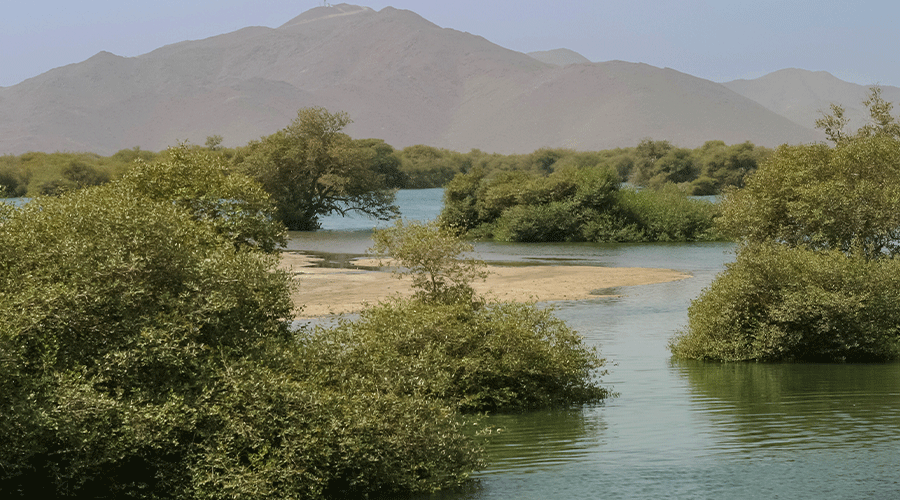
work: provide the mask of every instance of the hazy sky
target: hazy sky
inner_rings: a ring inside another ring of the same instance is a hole
[[[718,82],[761,76],[770,72],[789,67],[828,71],[839,78],[856,83],[900,86],[900,28],[900,3],[889,0],[720,0],[584,0],[562,1],[462,0],[390,1],[353,2],[379,10],[387,6],[411,10],[439,26],[479,35],[503,47],[524,52],[562,48],[572,49],[593,61],[623,60],[667,67]],[[103,50],[122,56],[137,56],[169,43],[212,36],[251,26],[275,27],[324,2],[308,0],[4,0],[0,13],[0,86],[9,86],[59,66],[82,61]]]

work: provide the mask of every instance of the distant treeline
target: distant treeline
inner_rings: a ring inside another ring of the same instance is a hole
[[[157,159],[158,153],[135,148],[121,150],[111,156],[105,157],[92,153],[82,153],[60,152],[53,153],[31,152],[20,155],[0,155],[0,197],[15,197],[57,194],[66,190],[102,184],[119,177],[139,158],[149,162]]]
[[[585,152],[568,149],[542,148],[528,154],[509,154],[487,153],[476,149],[463,153],[422,145],[396,149],[379,139],[361,139],[352,142],[392,175],[389,184],[396,188],[425,188],[444,187],[458,174],[478,170],[489,179],[503,172],[515,171],[546,176],[556,171],[572,168],[601,168],[615,171],[620,181],[654,189],[673,184],[689,195],[718,195],[725,186],[743,186],[744,178],[772,153],[770,149],[747,142],[728,146],[722,141],[709,141],[697,149],[680,148],[667,141],[646,139],[634,147]],[[121,150],[107,157],[91,153],[58,152],[0,156],[0,196],[13,197],[57,193],[65,190],[103,183],[118,177],[129,168],[135,159],[153,161],[161,154],[136,148]],[[230,160],[240,161],[243,148],[222,148],[220,136],[211,136],[204,147],[217,152]]]
[[[491,154],[475,149],[466,154],[422,145],[411,146],[398,151],[406,188],[444,187],[457,173],[466,173],[477,168],[490,178],[500,172],[515,171],[545,175],[569,168],[606,168],[614,170],[621,181],[642,187],[659,188],[668,184],[675,184],[689,195],[718,195],[725,186],[742,186],[746,175],[756,170],[760,162],[772,154],[772,150],[749,142],[729,146],[722,141],[709,141],[697,149],[679,148],[668,141],[644,139],[636,147],[611,149],[593,152],[582,152],[569,149],[541,148],[529,154]]]

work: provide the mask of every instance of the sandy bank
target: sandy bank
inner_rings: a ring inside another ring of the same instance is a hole
[[[687,278],[691,276],[675,270],[648,268],[617,268],[582,266],[521,266],[517,267],[489,266],[490,275],[485,282],[474,283],[477,293],[508,301],[537,301],[576,300],[612,294],[608,289],[673,281]],[[367,304],[374,304],[395,294],[408,295],[412,293],[408,279],[396,279],[390,272],[359,269],[341,269],[316,267],[314,258],[306,255],[283,253],[281,266],[293,273],[301,285],[292,297],[295,305],[303,307],[298,317],[310,317],[359,311]],[[372,260],[358,260],[359,265],[372,265]]]

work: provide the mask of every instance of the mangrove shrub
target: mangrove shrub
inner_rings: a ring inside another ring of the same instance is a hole
[[[301,109],[290,125],[270,135],[249,143],[233,159],[237,169],[258,181],[270,195],[275,205],[275,217],[290,230],[314,230],[319,228],[319,217],[334,213],[344,214],[354,211],[385,220],[397,215],[397,209],[393,204],[398,164],[385,157],[386,153],[373,143],[356,143],[341,130],[351,122],[346,112],[331,113],[319,107]]]
[[[889,116],[890,107],[875,89],[868,100],[871,122],[854,134],[844,132],[841,109],[819,121],[835,144],[832,148],[823,144],[783,146],[748,180],[744,189],[728,191],[722,204],[721,229],[739,239],[738,257],[690,307],[688,328],[674,339],[670,348],[677,357],[724,360],[772,360],[864,361],[900,358],[900,315],[897,311],[900,289],[897,254],[900,247],[900,126]]]
[[[480,450],[466,430],[455,407],[440,399],[373,390],[373,384],[348,377],[339,385],[330,384],[334,372],[344,370],[335,358],[321,358],[291,330],[290,276],[277,269],[278,256],[248,241],[271,233],[243,230],[255,223],[265,226],[271,218],[258,186],[237,174],[226,175],[211,157],[175,149],[161,164],[138,163],[122,181],[35,199],[20,208],[0,203],[0,348],[0,497],[57,498],[345,498],[377,493],[406,494],[457,485],[480,465]]]
[[[573,241],[611,242],[620,241],[690,241],[716,239],[713,222],[718,207],[706,201],[691,199],[671,183],[658,190],[637,190],[621,187],[616,172],[608,168],[588,167],[556,170],[547,176],[522,172],[505,172],[488,178],[480,169],[456,176],[445,189],[444,208],[440,217],[444,224],[465,229],[473,236],[505,241],[532,242]]]
[[[894,259],[868,261],[860,257],[849,257],[836,250],[818,252],[803,248],[792,249],[779,244],[762,244],[743,248],[736,259],[690,306],[688,330],[673,339],[671,347],[676,357],[725,361],[866,361],[894,359],[900,355],[900,311],[896,306],[900,301],[900,262]]]
[[[395,299],[364,310],[359,320],[342,322],[337,328],[319,330],[306,341],[320,351],[314,357],[318,359],[335,359],[334,385],[348,377],[365,379],[373,385],[373,390],[442,400],[464,412],[517,410],[598,402],[607,396],[607,390],[597,385],[603,361],[594,349],[583,345],[583,339],[550,312],[529,304],[493,303],[474,296],[471,281],[486,278],[485,263],[465,254],[473,248],[455,232],[434,222],[424,223],[398,221],[394,227],[377,230],[374,235],[376,253],[394,258],[405,274],[411,275],[418,293],[411,299]]]
[[[464,253],[473,251],[473,246],[459,237],[458,233],[454,229],[443,226],[434,221],[425,223],[398,219],[393,227],[376,230],[373,234],[374,246],[368,251],[380,257],[390,257],[398,268],[393,272],[397,277],[408,276],[412,277],[412,286],[417,290],[416,296],[425,301],[438,302],[453,302],[457,300],[471,300],[475,294],[470,283],[477,279],[483,280],[487,275],[484,269],[485,265],[482,261],[469,257],[463,257]]]
[[[372,391],[442,400],[464,412],[505,411],[563,406],[599,402],[608,395],[608,391],[599,385],[600,369],[604,362],[593,348],[584,345],[583,339],[548,310],[542,310],[530,304],[490,303],[476,306],[460,301],[449,303],[408,299],[383,303],[365,310],[357,321],[346,321],[331,329],[319,329],[305,341],[318,359],[332,362],[319,364],[334,367],[329,374],[328,385],[338,387],[345,383],[345,379],[361,379],[360,384],[369,384]]]

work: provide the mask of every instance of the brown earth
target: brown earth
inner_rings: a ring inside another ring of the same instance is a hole
[[[693,148],[713,139],[732,144],[747,141],[766,146],[820,141],[824,137],[805,120],[798,124],[723,85],[670,69],[620,61],[590,63],[571,51],[551,51],[549,60],[581,63],[558,66],[497,45],[479,36],[437,26],[410,11],[387,7],[377,12],[368,7],[340,4],[310,10],[276,28],[250,27],[210,38],[171,44],[136,57],[122,57],[103,51],[84,61],[57,68],[13,86],[0,88],[0,154],[20,154],[30,151],[88,151],[105,155],[136,146],[156,152],[185,140],[197,145],[213,134],[224,136],[224,146],[239,146],[288,126],[300,108],[315,106],[348,113],[353,121],[344,132],[356,138],[379,138],[396,148],[422,144],[464,152],[477,148],[486,152],[527,154],[542,147],[565,148],[587,151],[634,146],[647,137]],[[781,95],[788,81],[753,91],[753,95]]]
[[[486,281],[473,286],[479,294],[505,301],[540,301],[577,300],[618,294],[613,288],[659,283],[689,278],[690,274],[668,269],[642,268],[618,268],[583,266],[499,266],[487,266],[491,274]],[[412,292],[408,278],[398,279],[389,271],[364,269],[377,264],[370,259],[361,259],[354,262],[360,269],[315,268],[315,258],[303,254],[283,253],[281,267],[293,273],[300,286],[292,295],[294,303],[300,310],[298,317],[304,318],[360,311],[367,304],[374,304],[395,295],[409,296]]]

